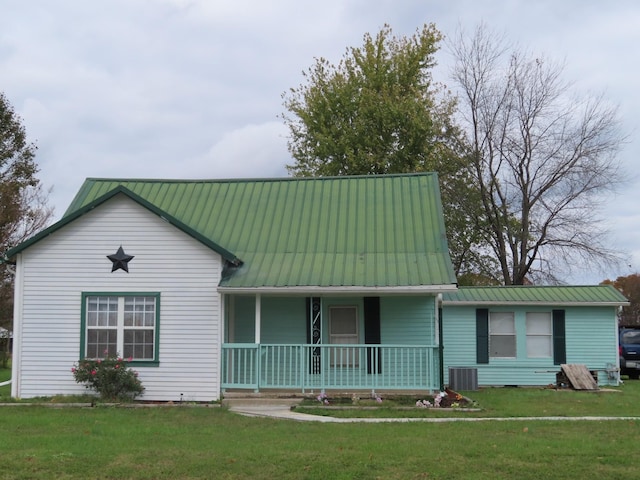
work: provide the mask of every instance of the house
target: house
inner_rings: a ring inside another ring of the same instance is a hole
[[[478,385],[541,385],[554,383],[561,364],[583,364],[596,375],[600,385],[617,385],[619,380],[618,369],[617,313],[619,308],[629,304],[625,297],[611,285],[594,286],[517,286],[495,287],[462,287],[457,292],[444,293],[442,301],[442,336],[444,347],[444,382],[448,384],[454,380],[449,376],[462,366],[464,380],[464,369],[471,368],[476,372]]]
[[[12,395],[18,397],[81,393],[85,389],[74,382],[70,368],[81,358],[102,356],[104,351],[130,357],[145,387],[144,399],[208,401],[218,399],[224,389],[296,388],[306,391],[325,389],[435,389],[440,387],[436,300],[439,294],[457,289],[444,231],[437,176],[432,174],[328,178],[201,181],[87,179],[61,220],[6,254],[16,265],[13,383]]]
[[[554,327],[556,310],[564,310],[566,360],[601,368],[615,362],[615,307],[624,303],[623,297],[606,288],[609,301],[600,304],[589,297],[554,298],[536,305],[477,291],[466,304],[468,289],[458,289],[446,242],[437,174],[417,174],[355,177],[212,180],[151,180],[87,179],[60,221],[7,252],[5,260],[16,263],[12,396],[24,398],[85,392],[74,380],[70,369],[79,360],[117,353],[131,360],[145,387],[144,399],[161,401],[216,401],[226,390],[262,391],[279,388],[313,393],[323,390],[438,390],[448,379],[448,366],[475,368],[482,384],[547,383],[550,374],[537,371],[558,369],[554,358],[527,358],[527,312],[540,312],[535,330],[548,326],[542,319],[550,310]],[[488,364],[480,354],[477,313],[484,310],[492,348],[501,345],[501,358],[489,352]],[[580,323],[595,330],[574,336]],[[512,323],[498,315],[498,311],[513,312]],[[529,291],[547,295],[554,291],[530,287]],[[531,344],[545,343],[532,337]]]

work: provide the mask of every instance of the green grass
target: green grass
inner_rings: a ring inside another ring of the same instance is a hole
[[[10,397],[11,385],[0,387],[0,401],[8,401]],[[9,368],[5,369],[0,367],[0,383],[9,380],[11,377],[11,369]]]
[[[218,407],[120,408],[53,408],[21,405],[0,407],[0,479],[240,479],[327,479],[448,479],[637,478],[638,464],[629,442],[640,434],[640,420],[599,421],[562,421],[520,420],[444,423],[318,423],[244,417]],[[525,417],[542,414],[555,415],[603,415],[640,416],[640,381],[628,382],[615,393],[591,393],[534,389],[484,389],[479,392],[465,392],[483,407],[483,413],[470,415]]]
[[[20,406],[0,408],[2,466],[0,478],[61,479],[124,479],[277,478],[281,479],[456,478],[481,479],[517,478],[521,479],[560,478],[633,478],[637,473],[637,461],[628,449],[628,439],[637,437],[640,423],[635,421],[577,422],[520,421],[434,424],[427,423],[329,424],[242,417],[218,407],[130,409],[111,408],[69,409]]]

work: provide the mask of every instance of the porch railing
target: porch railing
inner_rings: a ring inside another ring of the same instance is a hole
[[[440,388],[438,346],[351,344],[347,345],[275,344],[222,344],[222,389],[234,388],[259,390],[277,388],[282,389],[319,390],[323,389],[434,390]]]

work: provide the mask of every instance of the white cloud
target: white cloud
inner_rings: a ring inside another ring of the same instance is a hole
[[[286,146],[286,127],[280,122],[270,122],[260,125],[248,125],[236,130],[227,133],[214,145],[203,159],[191,163],[192,170],[210,178],[253,178],[265,176],[270,177],[281,177],[287,175],[285,165],[293,162],[289,157]]]
[[[80,0],[4,0],[0,36],[0,68],[3,73],[0,88],[22,117],[30,139],[37,140],[42,178],[46,186],[54,186],[53,201],[60,216],[85,177],[254,177],[286,175],[284,165],[292,162],[286,149],[286,129],[277,118],[282,109],[280,93],[303,82],[301,72],[312,65],[315,56],[338,62],[348,47],[360,45],[365,31],[374,34],[387,22],[398,35],[410,35],[425,23],[433,22],[445,35],[452,36],[459,25],[471,30],[482,20],[521,45],[567,61],[567,76],[583,89],[604,90],[614,102],[620,103],[626,129],[633,137],[620,156],[631,170],[635,169],[640,150],[637,139],[640,104],[636,86],[640,65],[640,29],[640,4],[626,0],[606,4],[576,0],[496,0],[488,3],[475,0],[328,0],[320,2],[237,0],[115,0],[99,3]],[[635,252],[632,261],[639,262],[640,220],[635,216],[638,185],[636,180],[619,198],[602,205],[613,226],[613,243]],[[446,67],[447,57],[442,50],[437,57],[442,67]]]

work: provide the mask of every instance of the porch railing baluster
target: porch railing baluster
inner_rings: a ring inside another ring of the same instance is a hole
[[[363,344],[359,345],[295,344],[222,344],[222,388],[242,388],[258,390],[262,388],[281,388],[307,390],[333,389],[388,390],[418,389],[434,390],[440,387],[437,346]],[[321,364],[315,366],[310,363],[318,357],[312,353],[319,348]]]

